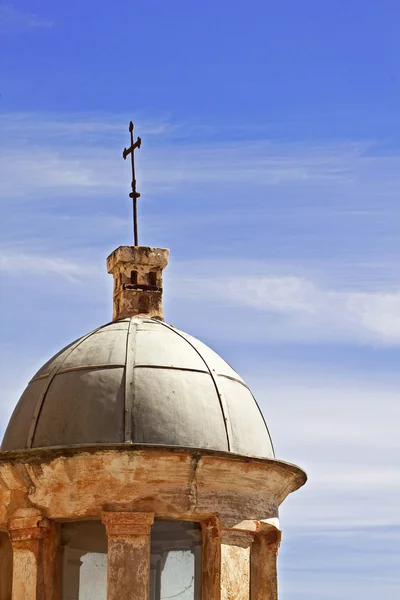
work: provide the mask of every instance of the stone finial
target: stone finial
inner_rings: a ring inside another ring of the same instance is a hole
[[[155,248],[140,246],[119,246],[107,259],[107,271],[114,276],[113,309],[113,320],[140,315],[157,318],[163,321],[162,292],[162,272],[168,263],[169,249]]]

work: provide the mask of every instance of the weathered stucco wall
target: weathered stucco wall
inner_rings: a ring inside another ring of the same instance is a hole
[[[240,458],[221,453],[152,448],[139,449],[122,446],[118,448],[46,450],[4,453],[0,457],[0,527],[4,527],[18,508],[37,508],[44,517],[51,519],[98,517],[106,510],[154,512],[158,518],[200,520],[216,513],[230,526],[245,519],[263,520],[278,516],[278,507],[287,495],[301,486],[305,480],[305,474],[298,468],[276,460]]]
[[[305,475],[299,468],[276,460],[247,458],[225,453],[153,447],[119,446],[106,447],[34,450],[0,454],[0,527],[8,530],[13,550],[13,585],[12,600],[60,600],[60,522],[87,519],[101,519],[106,527],[108,542],[108,600],[147,600],[149,587],[151,526],[155,518],[200,522],[202,530],[202,600],[277,600],[277,581],[276,560],[280,537],[278,526],[278,507],[285,497],[305,483]],[[10,569],[10,549],[8,545],[0,559]],[[9,588],[0,596],[0,600],[9,600]]]

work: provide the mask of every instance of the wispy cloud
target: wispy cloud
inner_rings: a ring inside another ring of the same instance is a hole
[[[319,377],[312,369],[299,373],[288,367],[277,375],[272,367],[257,365],[245,377],[261,405],[275,443],[277,456],[300,465],[308,472],[309,479],[305,487],[284,503],[281,517],[286,527],[303,534],[353,531],[357,528],[386,527],[400,527],[400,520],[396,500],[400,493],[400,439],[398,435],[400,412],[398,385],[388,385],[380,375],[375,381],[368,381],[339,371],[334,375],[326,373]]]
[[[86,157],[79,155],[77,150],[72,152],[73,156],[66,155],[67,153],[54,152],[40,148],[35,148],[34,156],[26,156],[23,152],[9,151],[0,154],[1,165],[0,170],[0,196],[7,199],[17,197],[27,199],[39,196],[46,197],[55,195],[60,196],[71,194],[81,196],[98,193],[99,189],[105,190],[120,187],[116,174],[107,166],[104,157],[100,157],[97,151],[97,160],[90,157],[88,152]]]
[[[223,322],[223,313],[228,306],[237,316],[236,333],[241,326],[257,338],[265,336],[271,341],[305,342],[341,341],[374,345],[400,344],[400,287],[395,273],[392,280],[383,282],[359,279],[335,284],[325,273],[321,274],[324,269],[324,263],[320,263],[314,279],[309,275],[286,274],[299,271],[298,265],[283,265],[239,260],[232,257],[232,261],[185,262],[176,265],[171,286],[175,299],[179,296],[199,307],[203,304],[218,311],[220,326]],[[365,274],[369,269],[365,265],[359,269]]]
[[[304,150],[298,155],[292,155],[278,145],[274,147],[260,143],[256,144],[250,143],[244,148],[241,156],[237,156],[236,147],[229,146],[210,149],[198,147],[166,147],[143,152],[147,157],[140,177],[149,192],[162,191],[171,192],[187,185],[233,184],[266,186],[326,184],[333,181],[340,184],[353,177],[346,159],[330,153],[330,149],[326,147],[324,156],[312,153],[307,156]],[[45,193],[61,195],[67,192],[77,195],[97,194],[106,189],[120,191],[126,178],[124,165],[114,148],[78,146],[74,145],[61,148],[61,144],[55,144],[54,150],[36,145],[33,153],[24,153],[25,148],[3,150],[1,154],[1,195],[10,197],[21,196],[30,197]]]
[[[78,113],[74,114],[52,113],[9,112],[0,116],[0,128],[3,136],[8,138],[11,143],[39,140],[63,145],[69,142],[78,141],[82,144],[88,146],[102,139],[110,143],[114,141],[121,145],[121,135],[125,130],[127,142],[129,138],[128,127],[129,116],[125,114],[103,113]],[[140,130],[140,135],[157,136],[174,132],[181,125],[172,123],[168,118],[164,117],[150,119],[143,115],[138,115]]]
[[[11,3],[0,3],[0,33],[16,33],[24,31],[28,29],[43,28],[48,28],[52,26],[52,21],[39,17],[37,14],[24,12],[19,10]]]
[[[65,195],[80,197],[122,191],[126,176],[126,167],[122,159],[121,131],[126,130],[126,119],[118,115],[93,115],[81,116],[33,115],[11,113],[0,115],[0,139],[3,143],[0,153],[0,199],[7,202],[13,198],[27,199],[39,196],[43,199],[56,196],[61,198]],[[149,136],[162,136],[174,127],[162,119],[151,121],[142,118],[141,123],[141,134]],[[129,137],[127,132],[126,139],[127,145]]]
[[[95,267],[82,262],[76,262],[56,256],[54,257],[44,255],[19,253],[15,253],[0,249],[0,272],[20,277],[22,275],[25,277],[43,277],[57,275],[65,278],[72,283],[98,273]]]
[[[374,146],[367,142],[341,141],[320,144],[271,141],[267,139],[242,139],[238,152],[238,141],[190,140],[185,135],[185,126],[161,119],[153,121],[142,119],[139,133],[149,136],[141,151],[141,182],[149,193],[162,191],[173,192],[186,189],[190,186],[226,186],[225,194],[231,186],[275,187],[286,186],[289,190],[298,185],[298,190],[310,195],[304,197],[303,205],[321,203],[321,193],[332,197],[332,187],[345,198],[356,192],[368,195],[379,186],[382,198],[393,197],[400,180],[400,156],[374,156],[371,152]],[[1,161],[2,195],[7,197],[71,193],[83,196],[113,189],[120,190],[125,180],[125,166],[121,160],[120,135],[126,125],[125,117],[113,115],[88,115],[86,119],[82,117],[52,115],[35,117],[24,114],[12,114],[1,117],[3,146]],[[151,141],[152,136],[157,136],[157,144]],[[369,203],[365,200],[365,210]]]
[[[371,290],[364,281],[360,290],[358,282],[353,282],[353,289],[343,285],[337,289],[327,287],[309,277],[279,274],[279,266],[232,259],[232,261],[208,261],[204,263],[187,261],[175,262],[169,275],[168,292],[169,299],[181,307],[178,312],[196,312],[201,320],[200,306],[212,308],[219,326],[219,335],[224,336],[224,315],[228,306],[231,314],[235,313],[237,320],[234,333],[229,325],[226,330],[227,335],[238,336],[242,328],[248,338],[259,339],[265,337],[271,342],[293,342],[310,343],[343,342],[377,346],[400,344],[400,288],[394,283],[380,283],[380,290],[371,282]],[[0,251],[0,272],[11,277],[16,273],[15,266],[29,280],[57,275],[68,279],[71,283],[79,281],[88,287],[88,297],[91,298],[91,286],[87,282],[89,277],[105,277],[105,269],[99,261],[101,257],[93,255],[93,251],[81,250],[80,257],[62,256],[34,252],[28,253],[17,248],[4,246]],[[215,323],[208,315],[204,328],[205,334],[213,330]],[[239,270],[244,275],[232,275]]]

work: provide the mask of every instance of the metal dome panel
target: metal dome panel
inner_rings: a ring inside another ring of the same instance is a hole
[[[204,343],[190,335],[182,332],[179,332],[196,350],[203,358],[203,359],[207,364],[212,365],[212,369],[219,375],[222,375],[244,383],[243,379],[234,370],[226,361]]]
[[[32,442],[33,447],[68,445],[87,443],[108,443],[123,442],[124,420],[124,371],[122,367],[91,370],[74,370],[61,373],[54,378],[49,388],[46,400],[43,404]]]
[[[227,403],[229,418],[231,425],[232,435],[231,450],[239,454],[255,454],[259,456],[265,456],[270,450],[270,440],[266,438],[265,434],[266,426],[261,412],[251,392],[246,386],[228,378],[220,377],[220,384]]]
[[[46,379],[39,379],[30,382],[18,402],[11,417],[2,442],[2,449],[23,449],[27,447],[27,442],[29,435],[30,426],[33,421],[38,399],[46,389]]]
[[[40,377],[44,377],[49,375],[52,370],[58,368],[63,362],[68,354],[81,340],[81,338],[79,338],[62,349],[54,356],[43,365],[37,372],[31,380],[34,380]]]
[[[183,343],[176,334],[173,329],[164,326],[156,321],[146,321],[138,324],[134,341],[135,349],[136,364],[159,367],[161,366],[179,368],[194,371],[198,370],[208,372],[203,360],[199,354],[187,344]]]
[[[223,418],[221,410],[216,399],[215,387],[209,374],[175,369],[158,369],[138,368],[135,374],[135,400],[132,413],[134,437],[136,442],[177,446],[204,448],[217,448],[221,450],[228,450],[227,437]]]
[[[93,333],[81,343],[76,345],[75,350],[66,357],[60,369],[62,370],[73,368],[78,368],[84,365],[92,366],[115,365],[125,366],[126,348],[126,342],[123,335],[121,335],[121,330],[113,330],[103,329]]]

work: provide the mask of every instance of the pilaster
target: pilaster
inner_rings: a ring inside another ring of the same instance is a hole
[[[202,600],[220,600],[221,563],[221,534],[219,521],[215,516],[201,522],[202,530],[203,547],[202,562]]]

